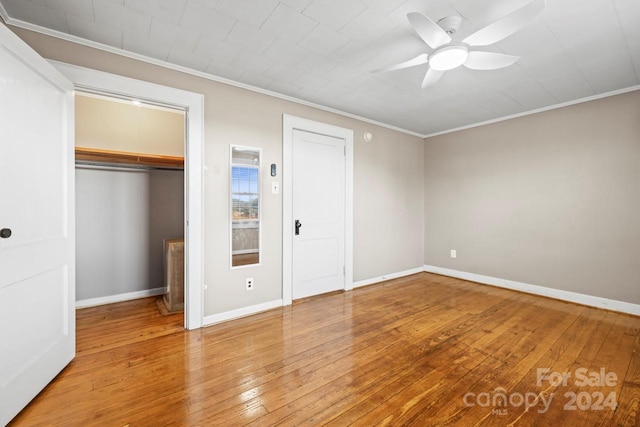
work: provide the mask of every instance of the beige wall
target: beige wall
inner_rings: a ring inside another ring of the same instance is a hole
[[[184,174],[182,170],[107,170],[76,167],[76,300],[82,300],[105,297],[163,287],[163,239],[168,238],[178,238],[183,236],[184,222],[183,206],[184,192]]]
[[[172,111],[144,105],[138,106],[123,101],[103,99],[80,94],[75,97],[75,145],[79,147],[172,156],[184,156],[185,119],[183,111]]]
[[[379,129],[376,133],[373,141],[369,143],[363,141],[361,132],[356,133],[357,140],[355,155],[354,227],[355,241],[354,261],[357,268],[356,280],[376,277],[394,272],[399,272],[423,266],[422,260],[415,257],[423,253],[423,242],[416,242],[416,236],[423,236],[424,228],[423,147],[423,143],[416,144],[411,137],[395,138],[395,133],[389,130]]]
[[[24,30],[11,28],[43,57],[204,94],[205,98],[205,163],[208,169],[205,175],[205,278],[208,289],[205,295],[205,316],[243,307],[280,299],[282,278],[282,196],[270,193],[271,180],[281,181],[281,172],[272,180],[267,167],[262,170],[263,249],[260,266],[230,270],[229,197],[229,144],[262,147],[264,165],[275,163],[282,168],[282,114],[285,113],[352,129],[355,135],[354,174],[354,281],[422,266],[423,260],[423,208],[423,169],[424,143],[422,139],[316,109],[148,64]],[[255,277],[255,289],[249,293],[245,291],[245,277]],[[365,143],[361,137],[366,130],[375,135],[373,143]]]
[[[427,139],[425,149],[425,264],[633,303],[640,304],[640,91],[629,93]],[[457,259],[450,258],[450,249],[457,249]]]

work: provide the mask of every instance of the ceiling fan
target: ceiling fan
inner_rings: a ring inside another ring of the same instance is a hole
[[[451,16],[443,18],[436,23],[422,13],[416,12],[409,13],[407,17],[416,32],[425,43],[434,50],[431,54],[423,53],[412,59],[384,68],[372,71],[374,73],[392,71],[425,64],[429,65],[421,87],[427,88],[436,84],[444,72],[462,66],[476,70],[492,70],[510,66],[520,58],[516,56],[472,49],[477,46],[486,46],[497,42],[520,30],[544,9],[546,5],[546,0],[534,0],[527,5],[475,32],[459,42],[453,41],[452,36],[460,27],[463,19],[459,16]]]

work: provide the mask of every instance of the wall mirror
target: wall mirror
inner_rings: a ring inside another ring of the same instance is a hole
[[[260,228],[261,218],[260,195],[260,164],[261,150],[257,148],[235,146],[231,146],[231,267],[238,267],[259,264],[260,260]]]

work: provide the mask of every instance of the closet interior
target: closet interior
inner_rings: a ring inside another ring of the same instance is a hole
[[[97,94],[77,92],[75,98],[76,184],[76,305],[80,307],[109,303],[153,295],[165,294],[164,302],[169,312],[182,309],[184,290],[184,221],[185,201],[184,180],[185,112],[179,109]]]

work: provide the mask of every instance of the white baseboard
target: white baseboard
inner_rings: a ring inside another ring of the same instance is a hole
[[[640,316],[640,305],[626,302],[608,299],[600,297],[545,287],[519,282],[471,273],[433,266],[425,265],[424,271],[476,282],[484,284],[523,292],[594,307]]]
[[[377,283],[384,281],[402,277],[414,274],[423,272],[425,270],[421,268],[416,268],[395,273],[388,274],[372,278],[361,280],[353,283],[353,288],[365,286]]]
[[[163,294],[165,289],[164,287],[150,289],[102,297],[80,300],[76,301],[76,308],[82,308],[107,304],[125,301]]]
[[[218,323],[251,315],[255,314],[275,308],[283,306],[283,299],[278,299],[280,300],[271,301],[251,306],[241,308],[221,313],[205,316],[203,322],[203,326],[209,326]]]

